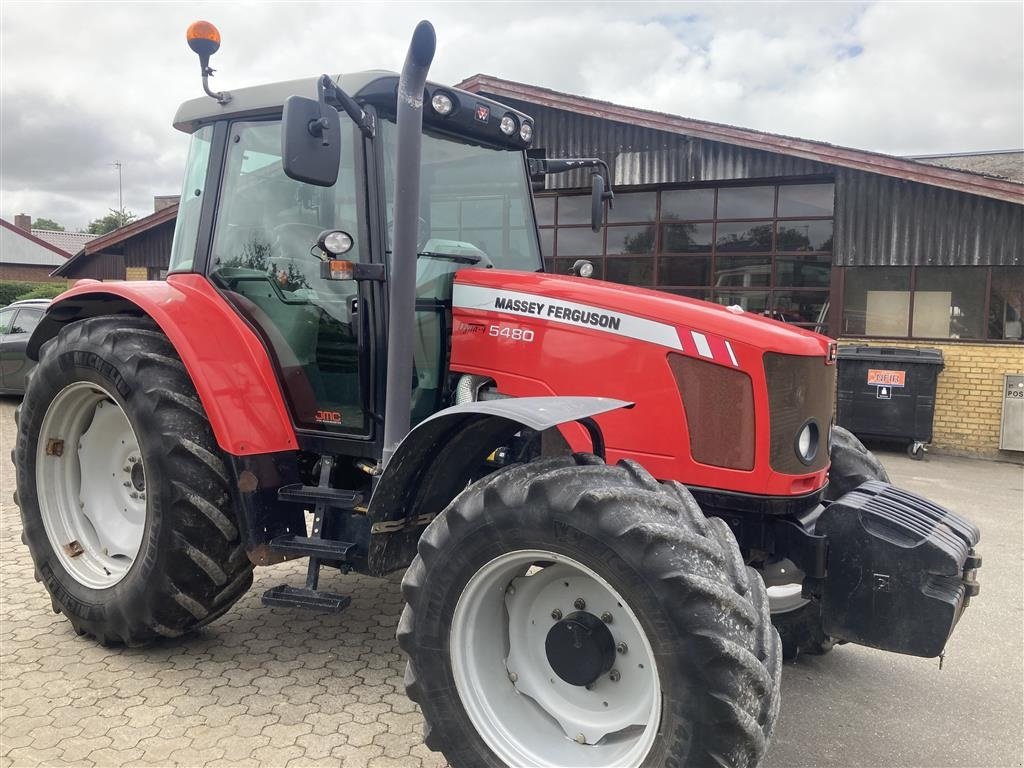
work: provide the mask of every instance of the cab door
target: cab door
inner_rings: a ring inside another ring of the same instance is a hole
[[[368,297],[356,281],[333,281],[321,277],[321,257],[316,243],[322,231],[340,229],[351,235],[354,245],[346,259],[368,261],[369,245],[366,223],[362,142],[350,119],[342,115],[342,162],[338,180],[333,187],[315,187],[286,177],[281,164],[281,123],[278,119],[238,121],[230,124],[210,258],[210,277],[234,306],[259,331],[276,363],[281,384],[297,429],[326,433],[333,437],[369,440],[373,435],[365,373],[370,353],[363,324]]]

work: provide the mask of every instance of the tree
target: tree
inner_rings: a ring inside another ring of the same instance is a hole
[[[46,218],[36,218],[32,224],[32,229],[39,229],[51,231],[58,231],[62,232],[66,230],[64,227],[53,220]]]
[[[90,222],[86,230],[88,234],[102,235],[108,233],[126,225],[134,220],[138,217],[129,211],[119,211],[111,208],[108,214]]]

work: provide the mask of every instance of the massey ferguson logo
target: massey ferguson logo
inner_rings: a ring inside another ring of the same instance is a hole
[[[317,423],[336,424],[342,423],[342,415],[340,411],[318,410],[315,414],[314,419]]]

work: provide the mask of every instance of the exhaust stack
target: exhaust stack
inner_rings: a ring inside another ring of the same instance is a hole
[[[415,29],[398,85],[396,183],[394,214],[393,250],[388,268],[389,302],[388,350],[383,454],[381,467],[386,466],[401,441],[409,431],[411,415],[412,345],[412,331],[415,318],[415,286],[419,209],[423,106],[426,79],[436,48],[436,38],[433,26],[427,21],[421,21]]]

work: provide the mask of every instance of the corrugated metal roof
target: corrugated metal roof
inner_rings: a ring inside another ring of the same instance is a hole
[[[1024,185],[975,173],[931,165],[884,154],[842,147],[822,142],[786,136],[619,105],[484,75],[478,73],[455,86],[471,92],[484,93],[503,99],[515,99],[532,104],[636,126],[774,153],[782,154],[851,169],[909,180],[1024,205]]]
[[[908,158],[926,164],[946,167],[974,173],[981,173],[988,176],[1008,179],[1015,182],[1024,182],[1024,150],[1004,150],[1000,151],[955,153],[953,154],[917,156]]]
[[[61,266],[66,263],[67,254],[30,233],[0,218],[0,265],[10,265]]]
[[[45,241],[63,251],[69,256],[75,254],[88,242],[97,237],[97,235],[88,233],[56,231],[41,229],[33,229],[32,234],[38,238]]]
[[[835,264],[846,266],[1024,266],[1024,206],[961,193],[928,185],[840,168],[836,176],[835,229]]]
[[[504,103],[528,113],[536,120],[534,146],[554,150],[558,156],[601,157],[611,165],[613,183],[617,186],[718,181],[786,176],[816,176],[834,174],[832,166],[774,152],[769,152],[593,117],[505,98]],[[567,189],[590,186],[588,170],[546,176],[545,183],[547,189]]]

